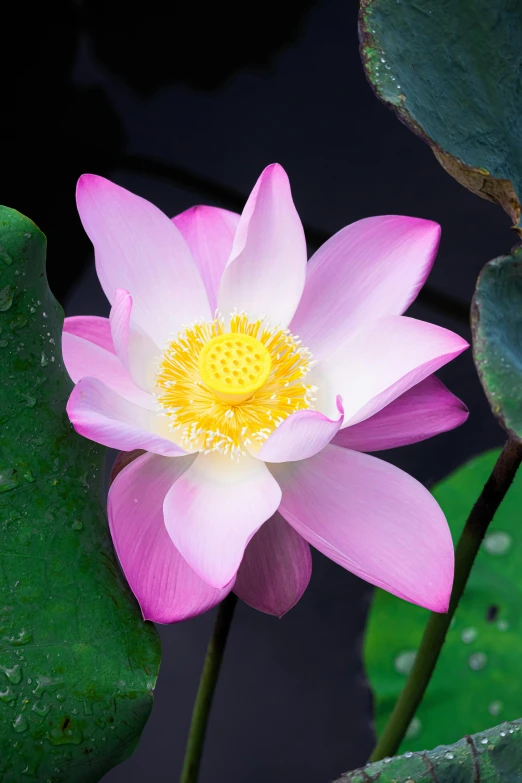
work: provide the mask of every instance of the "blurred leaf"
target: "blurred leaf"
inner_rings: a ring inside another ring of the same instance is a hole
[[[420,753],[408,753],[402,756],[369,764],[363,768],[343,775],[336,783],[371,783],[377,780],[381,783],[459,783],[516,783],[520,781],[522,765],[522,721],[517,720],[509,724],[505,723],[473,736],[467,736],[453,745],[438,747],[434,750]]]
[[[522,440],[522,248],[518,247],[510,255],[497,258],[485,265],[478,279],[472,307],[473,352],[478,373],[494,414],[512,437]]]
[[[436,669],[425,696],[400,750],[419,750],[454,741],[460,736],[478,731],[499,719],[511,720],[520,715],[522,702],[522,682],[519,676],[522,649],[522,473],[519,473],[495,517],[478,555],[465,592],[452,623]],[[365,666],[374,695],[377,732],[382,730],[406,681],[429,614],[426,610],[403,601],[378,589],[371,608],[364,649]],[[446,514],[455,542],[501,451],[493,450],[476,457],[438,485],[433,493]]]
[[[520,120],[520,103],[522,32],[522,4],[516,0],[404,0],[361,0],[360,30],[361,52],[367,76],[377,95],[412,130],[430,144],[437,158],[447,171],[470,190],[487,199],[499,203],[518,227],[520,220],[522,189],[522,124]]]
[[[160,653],[158,636],[152,624],[142,622],[139,609],[120,572],[108,533],[102,487],[104,450],[73,432],[64,408],[72,385],[60,357],[62,313],[48,288],[45,273],[45,237],[31,221],[13,210],[0,206],[0,350],[2,374],[0,397],[0,777],[3,783],[20,783],[28,778],[56,783],[93,783],[132,752],[150,712]]]

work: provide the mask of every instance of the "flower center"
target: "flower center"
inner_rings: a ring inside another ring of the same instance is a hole
[[[288,330],[280,327],[270,328],[260,320],[250,321],[245,314],[232,314],[227,331],[222,317],[216,317],[213,321],[196,323],[182,331],[167,347],[157,367],[156,392],[159,413],[168,417],[170,428],[177,442],[190,451],[221,452],[237,459],[248,452],[256,452],[278,425],[294,412],[313,407],[315,387],[302,381],[313,365],[311,354]]]
[[[245,401],[264,385],[268,378],[272,367],[272,361],[270,353],[260,340],[248,334],[242,333],[219,334],[203,346],[199,356],[199,369],[202,381],[219,399],[232,405]]]

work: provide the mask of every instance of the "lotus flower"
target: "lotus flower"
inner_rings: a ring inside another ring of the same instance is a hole
[[[206,205],[192,208],[170,220],[150,203],[103,178],[85,174],[78,183],[77,204],[83,225],[94,246],[98,278],[112,306],[109,319],[82,316],[65,319],[63,357],[75,385],[66,408],[73,426],[84,437],[121,451],[145,450],[116,476],[108,495],[109,523],[118,558],[146,619],[168,623],[199,614],[221,601],[231,591],[257,609],[280,617],[299,600],[311,577],[310,544],[347,570],[407,600],[443,613],[447,609],[453,576],[453,545],[445,517],[431,494],[410,475],[367,453],[419,441],[459,425],[467,416],[466,408],[431,374],[467,348],[467,343],[451,331],[401,315],[418,294],[432,266],[439,242],[439,226],[431,221],[399,216],[370,217],[345,227],[322,246],[308,262],[303,228],[293,202],[287,175],[279,165],[271,165],[263,171],[240,215]]]

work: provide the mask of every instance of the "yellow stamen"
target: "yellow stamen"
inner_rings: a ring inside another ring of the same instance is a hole
[[[249,321],[245,314],[235,314],[231,317],[229,330],[225,331],[224,320],[218,317],[211,322],[196,323],[178,335],[165,351],[157,369],[157,398],[161,412],[169,416],[171,429],[184,447],[190,450],[218,451],[234,458],[259,448],[277,426],[295,411],[312,408],[314,387],[302,382],[312,365],[312,356],[288,330],[277,327],[272,329],[258,321]]]

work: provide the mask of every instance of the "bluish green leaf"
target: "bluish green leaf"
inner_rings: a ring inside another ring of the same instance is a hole
[[[343,775],[336,783],[404,783],[519,783],[522,778],[522,741],[521,720],[505,723],[472,736],[469,735],[450,746],[440,746],[433,750],[415,753],[409,752],[404,755],[366,765],[366,767]]]
[[[360,23],[361,53],[368,78],[376,93],[411,129],[429,143],[442,165],[459,181],[478,195],[500,203],[518,227],[520,220],[522,189],[522,125],[520,118],[522,63],[522,4],[516,0],[379,0],[362,0]]]
[[[518,247],[511,255],[498,258],[485,265],[478,280],[472,308],[473,351],[478,373],[494,414],[512,437],[522,440],[522,248]]]

